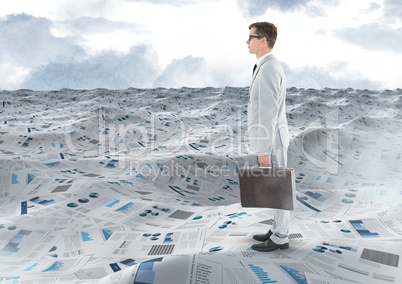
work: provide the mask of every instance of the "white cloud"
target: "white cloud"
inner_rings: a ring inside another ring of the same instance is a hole
[[[205,59],[199,57],[195,58],[191,56],[188,56],[182,59],[176,59],[170,64],[166,67],[162,75],[158,77],[154,83],[155,87],[162,87],[167,86],[175,88],[179,88],[184,86],[189,87],[196,87],[215,86],[219,83],[214,80],[205,60]]]
[[[267,0],[263,1],[259,0],[248,0],[250,1],[237,0],[238,7],[243,11],[246,17],[252,18],[263,15],[269,11],[275,10],[279,10],[285,12],[298,10],[303,11],[307,14],[314,16],[321,16],[325,14],[325,10],[329,7],[335,6],[339,4],[342,0]]]
[[[77,44],[81,39],[78,37],[66,37],[62,38],[53,36],[51,32],[52,24],[50,20],[43,18],[38,18],[25,14],[20,14],[16,15],[10,15],[0,21],[0,65],[3,71],[2,78],[0,82],[0,88],[13,88],[18,87],[23,80],[28,76],[31,71],[41,66],[46,65],[52,62],[64,63],[84,59],[87,55],[84,49]]]
[[[34,1],[28,0],[21,0],[17,1],[9,0],[2,0],[0,3],[0,14],[4,15],[11,14],[17,14],[26,13],[38,17],[44,17],[52,20],[61,21],[67,19],[77,18],[83,16],[100,17],[108,12],[114,5],[119,4],[119,0],[108,1],[102,0],[88,0],[82,1],[60,0],[55,1],[53,0],[38,0]]]
[[[81,17],[74,19],[69,19],[62,22],[60,24],[65,26],[65,28],[71,30],[72,33],[81,34],[85,33],[94,34],[100,34],[121,31],[119,30],[124,30],[141,31],[142,27],[138,24],[130,23],[122,21],[112,21],[107,19],[103,17],[99,17],[95,18],[86,16],[85,17]]]
[[[337,62],[325,67],[304,66],[303,68],[299,68],[291,69],[287,64],[283,64],[284,69],[287,79],[287,87],[310,88],[320,89],[325,87],[332,88],[343,88],[366,89],[378,89],[382,88],[381,82],[376,82],[365,79],[362,78],[361,74],[347,71],[349,68],[348,63],[342,62]],[[338,71],[342,69],[342,73]]]
[[[207,0],[166,0],[126,0],[129,2],[144,2],[149,3],[166,5],[181,6],[191,4],[207,2]],[[211,1],[213,0],[208,0]]]
[[[384,0],[383,6],[384,14],[384,20],[391,21],[401,24],[402,24],[402,2],[399,0]]]
[[[157,56],[149,46],[139,45],[132,47],[128,52],[124,53],[109,50],[94,54],[83,48],[83,38],[79,35],[59,37],[54,35],[51,30],[54,26],[53,22],[48,19],[35,17],[25,14],[10,15],[0,22],[0,65],[4,71],[0,87],[5,89],[14,88],[28,88],[44,90],[66,88],[96,88],[100,87],[109,88],[151,87],[156,77],[161,73],[156,61]],[[87,23],[85,32],[88,32],[96,26],[107,31],[121,27],[134,28],[129,24],[108,21],[104,19],[79,18],[75,21],[64,23],[79,30],[82,25]]]
[[[335,35],[342,39],[343,41],[355,44],[361,47],[379,50],[386,50],[388,49],[397,52],[402,52],[402,28],[393,28],[390,26],[377,22],[373,23],[365,24],[358,27],[339,29],[341,30],[334,31],[334,35]]]
[[[346,86],[399,88],[402,83],[398,76],[402,63],[400,44],[402,40],[402,28],[400,24],[400,2],[390,0],[374,0],[370,2],[341,0],[287,0],[248,1],[232,0],[207,1],[195,0],[107,0],[103,1],[89,0],[85,2],[40,0],[34,4],[30,1],[20,0],[8,5],[0,4],[0,13],[15,13],[0,18],[0,62],[1,72],[0,88],[18,88],[22,87],[43,88],[90,88],[95,87],[118,88],[148,86],[178,87],[183,86],[245,86],[249,84],[249,66],[254,65],[255,57],[247,53],[246,39],[249,24],[255,21],[270,21],[276,24],[279,30],[279,37],[274,51],[286,66],[289,86],[342,87]],[[141,77],[136,65],[146,66],[143,72],[149,72],[148,76]],[[381,70],[391,70],[390,66],[399,70],[388,73]],[[14,14],[22,11],[30,14]]]
[[[32,72],[28,79],[22,84],[24,88],[44,90],[50,90],[63,88],[84,89],[102,88],[115,89],[123,89],[131,87],[147,88],[152,87],[153,82],[160,72],[159,68],[155,63],[153,59],[156,55],[146,46],[142,45],[133,47],[127,54],[110,51],[94,56],[82,61],[76,61],[64,63],[53,63],[43,66]]]
[[[75,43],[81,39],[77,38],[61,38],[53,36],[51,32],[52,22],[44,18],[38,18],[24,14],[10,15],[4,20],[0,22],[0,63],[9,63],[27,67],[33,67],[53,61],[65,62],[74,59],[85,57],[85,52],[80,46]]]

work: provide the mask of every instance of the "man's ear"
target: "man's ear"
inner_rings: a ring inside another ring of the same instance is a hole
[[[261,42],[269,47],[268,42],[266,38],[266,37],[261,38],[264,40]]]

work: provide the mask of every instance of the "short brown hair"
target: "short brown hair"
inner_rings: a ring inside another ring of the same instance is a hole
[[[271,23],[267,22],[257,22],[250,25],[249,28],[250,29],[254,27],[256,31],[257,35],[265,37],[267,41],[270,48],[273,48],[275,44],[277,37],[277,29],[275,25]]]

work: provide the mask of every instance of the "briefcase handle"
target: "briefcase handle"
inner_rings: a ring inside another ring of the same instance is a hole
[[[273,169],[274,168],[272,164],[269,166],[257,166],[261,169]]]

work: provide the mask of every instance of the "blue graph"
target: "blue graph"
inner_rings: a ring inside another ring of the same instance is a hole
[[[303,200],[303,199],[298,196],[296,196],[296,200],[303,204],[304,205],[312,210],[317,212],[321,212],[320,210],[311,205],[307,202]]]
[[[23,147],[28,147],[30,142],[34,139],[30,137],[28,137],[25,142],[20,146]]]
[[[323,245],[329,246],[341,249],[350,251],[355,252],[357,252],[357,248],[352,247],[348,246],[337,245],[328,243],[329,242],[323,242]]]
[[[243,216],[251,216],[251,214],[249,214],[246,212],[235,212],[237,213],[232,213],[224,216],[227,216],[232,219],[237,218],[242,219]]]
[[[50,267],[43,271],[44,272],[51,272],[62,271],[63,267],[64,267],[64,263],[59,261],[57,261],[53,263]]]
[[[137,264],[134,259],[129,258],[129,259],[124,260],[119,263],[121,263],[127,266],[133,266]]]
[[[117,263],[110,263],[109,265],[113,271],[114,272],[120,271],[121,269]]]
[[[28,236],[33,232],[25,230],[21,230],[15,235],[13,239],[0,250],[0,256],[8,256],[12,255],[20,250],[19,246],[23,241],[24,237]]]
[[[166,213],[170,213],[172,210],[168,208],[162,208],[157,205],[153,206],[153,208],[161,211]]]
[[[164,241],[164,243],[168,243],[173,242],[173,237],[172,239],[173,233],[168,233],[165,238]]]
[[[27,214],[29,212],[27,212],[28,210],[27,203],[28,202],[24,201],[22,202],[21,203],[21,215]]]
[[[134,205],[134,203],[130,202],[121,207],[115,210],[115,212],[117,212],[125,214],[129,211],[129,209],[133,207]]]
[[[30,200],[30,201],[35,203],[43,205],[47,205],[55,203],[55,200],[53,199],[42,199],[39,197],[35,197],[31,199]]]
[[[116,163],[119,161],[115,160],[112,160],[104,167],[107,168],[115,168],[116,167]]]
[[[13,174],[12,173],[11,180],[11,184],[19,184],[20,182],[18,176],[19,175]]]
[[[360,235],[364,238],[375,238],[380,236],[378,233],[374,232],[372,232],[364,227],[364,224],[362,220],[349,220],[350,223]]]
[[[323,202],[327,199],[324,196],[319,193],[316,192],[306,191],[305,194],[321,202]]]
[[[56,167],[60,165],[60,162],[54,162],[45,164],[43,165],[50,167],[48,168],[52,168]]]
[[[31,181],[32,183],[32,181],[35,177],[36,176],[32,174],[28,174],[28,185]]]
[[[162,258],[159,258],[144,262],[140,264],[136,275],[133,284],[154,284],[155,272],[153,269],[155,262],[160,262],[164,259]]]
[[[113,231],[105,229],[103,229],[101,230],[103,235],[106,241],[107,240],[111,237],[111,236],[113,233]]]
[[[23,270],[26,271],[34,271],[32,270],[38,266],[38,263],[36,263],[34,264],[29,267]]]
[[[298,284],[308,284],[308,283],[305,276],[303,271],[298,271],[298,270],[284,265],[280,265],[281,268]]]
[[[120,203],[120,200],[116,200],[112,202],[111,203],[106,205],[106,207],[110,207],[111,208],[117,204]]]
[[[81,232],[81,236],[83,241],[85,242],[92,241],[94,240],[91,235],[87,232]]]
[[[256,265],[250,264],[248,265],[254,273],[259,279],[263,284],[274,283],[278,283],[278,281],[270,279],[268,276],[268,273],[264,271],[261,267],[260,267]]]

